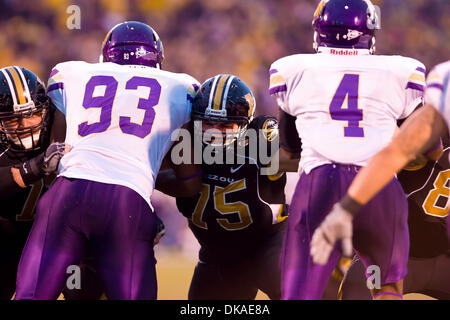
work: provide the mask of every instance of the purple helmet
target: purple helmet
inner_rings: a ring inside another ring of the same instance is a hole
[[[123,65],[143,65],[151,67],[160,68],[164,58],[163,47],[162,43],[154,29],[144,23],[133,21],[129,21],[118,24],[108,32],[102,45],[102,54],[100,57],[100,62],[112,62]]]
[[[315,12],[313,20],[314,34],[314,48],[317,52],[319,46],[339,48],[368,49],[372,55],[375,51],[375,30],[380,28],[380,19],[375,7],[370,0],[322,0],[319,4]]]

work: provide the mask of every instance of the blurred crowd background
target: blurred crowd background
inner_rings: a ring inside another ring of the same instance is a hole
[[[101,49],[101,44],[108,30],[116,24],[126,20],[138,20],[151,25],[158,33],[164,45],[165,51],[164,69],[171,71],[189,73],[201,82],[218,73],[234,73],[248,83],[255,93],[257,104],[256,114],[277,114],[277,108],[268,93],[268,70],[271,63],[280,57],[296,53],[311,53],[313,32],[311,24],[313,13],[319,0],[131,0],[0,0],[0,66],[19,65],[33,71],[46,81],[52,67],[61,61],[74,60],[97,62]],[[373,4],[380,5],[382,27],[377,36],[377,54],[398,54],[413,57],[423,62],[428,68],[450,58],[450,0],[373,0]],[[163,242],[169,245],[185,245],[182,230],[185,226],[185,222],[176,211],[173,200],[156,193],[154,199],[155,207],[166,222],[168,233]],[[81,29],[69,30],[65,24],[70,15],[66,10],[73,3],[81,8]]]

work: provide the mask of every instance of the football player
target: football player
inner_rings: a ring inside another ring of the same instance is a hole
[[[249,87],[235,75],[221,74],[208,79],[201,85],[193,101],[192,120],[200,126],[195,139],[201,139],[203,155],[209,148],[220,160],[207,164],[203,158],[202,172],[202,190],[193,197],[177,197],[177,205],[179,210],[188,220],[189,227],[200,244],[199,260],[194,271],[188,295],[188,299],[255,299],[258,289],[266,293],[270,299],[281,299],[279,258],[287,216],[284,189],[286,182],[286,174],[265,175],[262,169],[268,166],[258,156],[261,150],[270,157],[278,153],[278,128],[276,118],[267,116],[253,117],[255,109],[255,99]],[[272,155],[272,144],[276,150]],[[250,132],[254,133],[252,138]]]
[[[63,287],[67,268],[71,265],[76,264],[88,249],[92,252],[95,268],[102,282],[108,299],[156,299],[157,291],[153,242],[157,232],[157,220],[150,201],[156,175],[163,159],[172,144],[171,134],[190,120],[191,102],[197,80],[187,75],[162,71],[163,47],[157,33],[148,25],[138,22],[123,22],[109,31],[102,45],[101,63],[91,64],[79,60],[57,64],[49,77],[48,94],[57,108],[55,115],[55,124],[65,128],[65,142],[72,147],[71,151],[61,159],[58,177],[37,205],[36,219],[19,263],[16,299],[56,299]],[[201,169],[193,164],[181,164],[173,167],[179,182],[181,194],[197,193],[201,186],[200,179],[186,177],[194,175]]]
[[[449,174],[449,146],[448,137],[444,137],[443,141],[444,151],[443,156],[437,161],[429,161],[412,166],[408,164],[397,176],[407,196],[409,213],[408,220],[410,239],[410,248],[408,264],[408,272],[404,280],[404,294],[411,293],[422,293],[438,299],[450,299],[450,278],[447,271],[450,267],[449,246],[446,223],[448,212],[446,206],[449,196],[449,190],[446,184]],[[341,295],[343,300],[370,300],[371,296],[367,286],[364,266],[357,257],[352,263],[346,275],[342,285]]]
[[[282,58],[273,63],[270,72],[270,93],[276,98],[282,113],[288,113],[291,128],[296,127],[302,143],[299,169],[301,176],[293,196],[282,257],[282,283],[283,299],[320,299],[329,278],[343,253],[348,256],[353,254],[347,237],[343,252],[336,246],[327,260],[320,259],[321,249],[311,247],[312,235],[325,218],[334,203],[340,198],[359,170],[376,152],[389,143],[396,129],[396,120],[408,117],[422,102],[425,68],[419,61],[401,56],[375,56],[375,31],[379,26],[379,18],[373,4],[368,0],[330,0],[320,2],[313,17],[315,54],[298,54]],[[393,290],[385,289],[405,277],[409,245],[407,222],[407,202],[400,184],[394,179],[385,190],[365,208],[365,214],[355,219],[354,241],[356,252],[366,265],[378,265],[381,269],[381,289],[377,289],[375,294]],[[298,137],[291,135],[293,139],[288,144],[292,157],[299,157]],[[377,298],[398,298],[390,295],[378,295]],[[311,248],[314,260],[310,255]]]
[[[4,300],[11,299],[15,291],[17,267],[21,253],[33,222],[35,205],[39,197],[46,189],[52,178],[51,174],[56,172],[59,160],[65,152],[64,144],[54,143],[49,146],[51,122],[53,111],[45,92],[45,86],[35,74],[27,69],[15,66],[0,68],[0,198],[3,208],[0,213],[0,250],[2,258],[0,262],[0,299]]]
[[[352,237],[353,232],[352,223],[353,219],[366,218],[366,204],[376,198],[378,193],[382,192],[387,184],[391,181],[394,174],[402,169],[408,162],[425,153],[433,147],[440,138],[448,136],[448,122],[450,118],[450,97],[449,92],[450,60],[435,67],[428,76],[425,97],[425,106],[408,118],[402,126],[398,134],[394,136],[392,142],[373,157],[365,168],[361,170],[349,187],[347,192],[339,203],[335,205],[329,214],[330,219],[324,222],[320,228],[321,232],[314,235],[316,252],[322,252],[318,258],[325,260],[328,259],[329,253],[337,240],[348,239]],[[435,179],[433,186],[423,204],[423,210],[435,216],[448,217],[448,200],[449,196],[448,181],[448,163],[444,162],[444,168]],[[433,296],[448,297],[448,278],[439,276],[429,280],[442,283],[428,283],[423,285],[423,290],[441,290],[446,285],[445,292],[425,292]],[[447,259],[438,258],[433,261],[438,262],[446,269],[448,265]],[[431,239],[437,236],[436,231],[430,231],[425,235]],[[415,279],[415,275],[411,274],[411,279]],[[423,277],[420,281],[426,281]]]

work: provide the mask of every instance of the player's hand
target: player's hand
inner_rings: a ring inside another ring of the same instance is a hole
[[[41,167],[41,169],[45,175],[48,175],[56,172],[57,171],[60,159],[68,152],[70,151],[70,146],[64,143],[59,142],[55,142],[50,145],[45,152]]]
[[[25,186],[29,185],[39,180],[46,175],[49,175],[53,173],[57,172],[59,162],[63,155],[70,151],[70,146],[64,143],[55,142],[48,147],[46,151],[31,159],[17,166],[20,172],[21,177]]]
[[[336,241],[342,241],[342,246],[343,256],[350,257],[352,253],[352,222],[353,216],[348,212],[338,203],[336,203],[331,211],[322,223],[316,230],[313,235],[311,243],[310,253],[315,264],[324,265],[326,264],[335,245]]]

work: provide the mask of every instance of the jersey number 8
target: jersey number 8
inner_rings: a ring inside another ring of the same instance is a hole
[[[447,206],[443,208],[437,205],[437,203],[440,197],[445,197],[448,202],[449,196],[449,188],[448,183],[450,179],[450,170],[444,170],[439,173],[434,183],[433,182],[434,189],[430,190],[422,206],[426,214],[433,216],[444,218],[448,215],[448,208]]]

